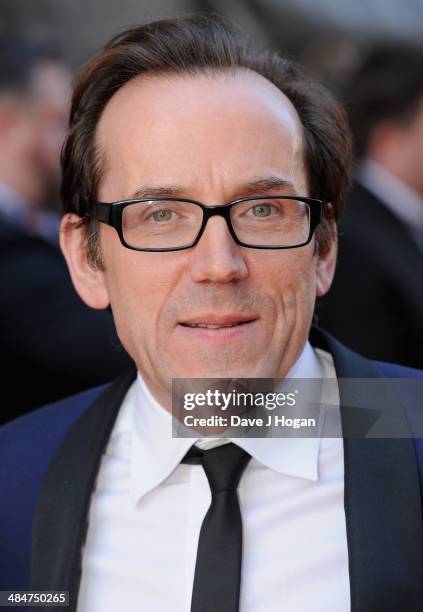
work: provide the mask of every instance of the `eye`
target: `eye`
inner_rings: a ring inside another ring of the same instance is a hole
[[[154,220],[158,222],[169,221],[172,219],[173,212],[171,210],[167,208],[163,208],[152,213],[152,215],[151,215]]]
[[[260,205],[256,205],[251,209],[254,216],[259,217],[267,217],[271,214],[273,206],[266,204],[258,204]]]

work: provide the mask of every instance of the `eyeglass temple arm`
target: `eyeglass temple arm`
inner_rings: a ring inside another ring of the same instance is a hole
[[[109,224],[111,217],[111,212],[113,207],[109,204],[103,203],[95,203],[92,209],[92,213],[88,216],[92,216],[99,221]]]

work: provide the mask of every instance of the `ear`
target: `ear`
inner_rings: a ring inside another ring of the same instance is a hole
[[[316,297],[321,297],[327,293],[332,283],[335,272],[337,255],[337,247],[338,243],[337,238],[337,228],[335,220],[331,220],[330,225],[332,236],[329,240],[328,246],[323,253],[317,252],[316,275]]]
[[[81,218],[74,214],[65,214],[61,222],[60,229],[60,246],[67,263],[73,284],[77,292],[83,301],[89,306],[96,309],[106,309],[110,302],[104,275],[104,270],[96,268],[89,262],[87,251],[87,246],[86,227],[80,224]]]

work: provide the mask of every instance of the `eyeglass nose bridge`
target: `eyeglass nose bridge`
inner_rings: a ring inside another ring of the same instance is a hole
[[[203,217],[201,226],[196,238],[193,246],[197,244],[200,240],[204,232],[208,222],[210,218],[216,216],[220,216],[224,218],[231,236],[236,244],[241,245],[240,241],[236,235],[232,224],[231,215],[231,210],[235,203],[229,203],[231,204],[217,205],[202,205]]]

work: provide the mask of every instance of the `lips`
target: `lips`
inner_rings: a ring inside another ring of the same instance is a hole
[[[218,325],[220,324],[209,324],[203,323],[193,324],[189,324],[181,323],[182,326],[193,328],[215,329],[225,328],[238,326],[246,323],[249,321],[241,321],[237,322],[225,324]]]
[[[258,318],[254,315],[241,315],[231,314],[220,316],[211,314],[180,322],[180,325],[190,328],[217,329],[234,327],[250,323]]]

